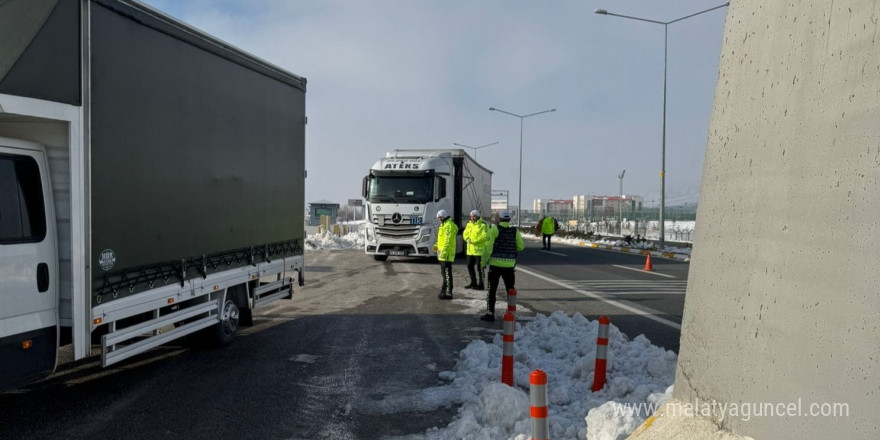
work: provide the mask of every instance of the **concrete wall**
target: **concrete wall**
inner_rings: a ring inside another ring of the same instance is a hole
[[[719,424],[737,434],[763,439],[880,439],[877,420],[880,400],[880,90],[880,4],[872,0],[736,0],[729,7],[705,162],[687,295],[674,397],[686,402],[716,400],[720,403],[801,402],[805,413],[811,403],[839,402],[849,404],[849,417],[778,417],[726,418]]]

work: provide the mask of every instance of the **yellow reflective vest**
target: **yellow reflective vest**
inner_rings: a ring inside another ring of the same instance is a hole
[[[547,216],[543,221],[541,227],[543,234],[549,235],[553,235],[556,231],[555,226],[555,222],[553,217]]]
[[[436,249],[439,261],[454,261],[456,250],[456,236],[458,232],[458,226],[448,217],[440,226],[438,230]]]
[[[488,226],[482,218],[480,218],[475,221],[469,221],[466,226],[463,233],[463,237],[467,245],[467,255],[472,256],[483,256],[483,247],[487,238]]]

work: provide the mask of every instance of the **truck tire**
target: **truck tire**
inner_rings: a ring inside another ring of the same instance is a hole
[[[388,257],[387,255],[373,255],[374,260],[377,261],[386,261]]]
[[[240,311],[228,289],[227,293],[224,297],[224,301],[220,309],[219,314],[220,322],[214,326],[210,328],[209,338],[210,345],[217,347],[223,347],[229,345],[239,329]]]

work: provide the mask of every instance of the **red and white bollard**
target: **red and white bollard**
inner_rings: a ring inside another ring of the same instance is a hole
[[[514,380],[514,374],[513,370],[514,362],[514,341],[515,319],[514,315],[510,312],[506,312],[504,316],[503,329],[503,343],[502,370],[501,375],[502,383],[512,387]]]
[[[610,319],[605,315],[598,317],[599,325],[597,339],[597,343],[596,358],[594,372],[594,382],[592,386],[592,391],[595,392],[600,390],[604,387],[606,380],[607,354]]]
[[[547,374],[541,370],[535,370],[530,373],[531,427],[531,440],[549,440],[549,433],[547,399]]]
[[[507,308],[508,312],[515,314],[516,312],[516,306],[517,292],[515,288],[510,288],[512,289],[508,289],[507,296]]]

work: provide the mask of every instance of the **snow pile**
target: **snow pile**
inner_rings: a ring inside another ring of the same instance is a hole
[[[515,335],[514,376],[515,387],[508,387],[500,383],[502,351],[502,336],[496,333],[493,342],[474,341],[460,352],[455,371],[440,372],[439,378],[451,382],[446,385],[422,391],[410,401],[410,408],[420,408],[458,405],[460,410],[448,427],[435,427],[421,435],[404,437],[408,439],[528,440],[531,423],[529,416],[529,374],[536,369],[546,371],[548,378],[548,398],[550,437],[556,439],[587,439],[592,440],[626,438],[648,415],[614,410],[615,406],[626,403],[664,402],[671,393],[677,357],[673,352],[654,346],[642,334],[631,341],[612,324],[609,329],[608,380],[606,386],[597,393],[591,392],[593,377],[598,322],[588,320],[578,313],[569,317],[559,310],[549,316],[538,314],[533,321],[524,325],[518,321]]]
[[[363,233],[359,232],[350,232],[344,235],[337,236],[329,232],[325,232],[307,236],[305,240],[305,250],[312,250],[327,249],[331,250],[346,249],[353,249],[364,248],[365,244]]]

